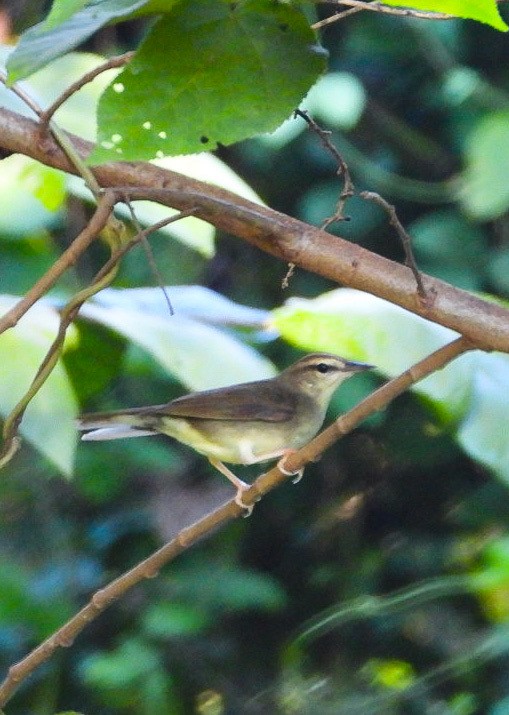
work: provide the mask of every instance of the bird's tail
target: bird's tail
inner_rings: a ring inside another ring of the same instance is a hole
[[[134,408],[130,410],[82,415],[77,421],[77,430],[84,432],[81,438],[84,441],[101,441],[153,435],[158,432],[151,427],[152,417],[146,414],[145,408]]]

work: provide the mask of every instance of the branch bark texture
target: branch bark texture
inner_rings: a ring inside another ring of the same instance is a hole
[[[425,274],[421,274],[426,294],[425,301],[416,293],[414,276],[407,267],[377,255],[347,241],[266,207],[262,207],[227,191],[144,162],[115,162],[94,167],[93,172],[102,188],[122,188],[131,200],[149,199],[179,210],[194,209],[195,215],[279,258],[342,284],[368,292],[392,302],[416,314],[457,331],[479,348],[509,352],[509,311],[498,305],[488,302]],[[62,151],[48,135],[42,136],[36,122],[4,109],[0,109],[0,149],[29,156],[47,165],[72,173],[77,172]],[[87,157],[93,145],[73,135],[72,142],[82,156]]]

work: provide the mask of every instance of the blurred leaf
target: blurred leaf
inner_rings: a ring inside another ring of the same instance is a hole
[[[25,569],[18,560],[14,562],[9,560],[5,556],[0,563],[0,581],[2,585],[0,592],[0,623],[11,624],[18,621],[21,617],[25,628],[31,628],[30,638],[34,640],[40,640],[47,637],[70,617],[72,611],[71,604],[66,595],[64,588],[57,588],[53,593],[53,599],[48,599],[48,594],[38,595],[34,585],[34,575]]]
[[[412,238],[412,242],[421,270],[468,290],[480,290],[483,285],[483,269],[488,251],[488,245],[484,231],[479,227],[466,220],[462,215],[453,210],[442,209],[428,213],[410,225],[408,231]]]
[[[24,237],[50,227],[54,227],[58,219],[58,211],[61,207],[65,196],[64,190],[65,184],[65,179],[62,173],[21,155],[15,154],[2,160],[0,167],[0,234],[6,234],[15,237]]]
[[[88,5],[57,25],[48,27],[46,22],[42,22],[23,33],[14,51],[10,56],[7,65],[9,72],[8,79],[10,84],[26,77],[83,42],[101,27],[112,21],[121,19],[146,4],[147,0],[103,0]]]
[[[316,44],[316,37],[303,13],[292,5],[261,0],[246,0],[242,3],[228,3],[223,0],[190,0],[179,4],[154,25],[132,61],[101,98],[98,111],[100,145],[89,158],[92,164],[114,159],[135,160],[212,150],[220,144],[227,145],[256,134],[273,130],[288,117],[325,68],[324,53]],[[288,67],[292,67],[292,82],[287,81]],[[147,95],[147,86],[153,87]]]
[[[492,252],[489,258],[488,272],[493,283],[497,289],[506,294],[509,294],[509,249],[504,248]]]
[[[503,111],[489,114],[479,121],[477,125],[468,138],[465,152],[466,166],[464,177],[465,184],[461,194],[461,198],[466,211],[470,213],[476,219],[485,221],[499,217],[506,212],[509,207],[509,185],[506,179],[505,167],[509,164],[509,111]]]
[[[476,367],[473,373],[473,390],[470,408],[458,430],[458,440],[466,452],[481,463],[488,466],[509,482],[509,436],[505,428],[507,417],[507,396],[509,388],[509,359],[507,355],[493,355],[477,354]]]
[[[105,307],[92,303],[87,304],[81,311],[81,316],[108,326],[149,352],[169,373],[175,376],[190,389],[195,390],[224,386],[240,382],[271,377],[276,373],[272,364],[253,349],[223,330],[177,315],[158,316],[150,307],[133,304],[129,295],[123,307]],[[160,294],[159,289],[152,289]]]
[[[203,569],[207,571],[206,588],[203,588],[203,574],[202,569],[195,567],[181,570],[172,577],[171,584],[172,592],[185,601],[199,604],[203,609],[220,613],[253,610],[271,612],[276,612],[283,608],[287,597],[280,585],[270,575],[248,569],[239,565],[230,567],[216,562],[213,569],[202,564]]]
[[[20,434],[41,452],[67,477],[71,474],[76,443],[74,422],[77,412],[77,405],[69,379],[61,364],[57,364],[47,381],[29,405],[20,427]],[[0,335],[0,352],[3,356],[2,369],[0,373],[0,413],[6,417],[29,387],[58,330],[59,317],[56,311],[48,307],[38,305],[31,308],[15,327]],[[3,314],[19,300],[11,296],[0,296],[0,313]],[[67,340],[71,341],[76,337],[72,327],[68,332]]]
[[[324,122],[329,126],[336,129],[350,130],[357,124],[364,110],[366,102],[366,94],[363,86],[357,77],[349,72],[330,72],[325,75],[315,84],[302,104],[316,120]]]
[[[143,627],[149,637],[162,638],[166,639],[187,636],[191,636],[199,634],[203,632],[209,624],[210,620],[205,612],[201,609],[188,605],[172,602],[170,603],[161,603],[151,606],[143,616]]]
[[[471,19],[486,23],[499,30],[506,31],[508,28],[500,16],[495,0],[387,0],[387,5],[417,9],[451,14],[464,19]]]
[[[381,686],[388,689],[403,690],[409,687],[415,680],[415,675],[414,670],[411,664],[407,662],[398,660],[393,660],[371,659],[366,664],[362,671],[370,677],[373,685]]]

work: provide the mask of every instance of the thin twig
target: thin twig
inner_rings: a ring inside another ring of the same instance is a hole
[[[155,277],[159,287],[162,291],[171,316],[174,316],[174,310],[165,286],[163,278],[156,263],[153,252],[146,236],[142,236],[141,242],[144,249],[149,266]],[[136,216],[134,208],[127,194],[124,199],[124,200],[129,210],[133,224],[137,231],[138,235],[143,235],[143,230]]]
[[[107,190],[102,196],[94,214],[87,225],[58,259],[52,265],[49,269],[32,287],[23,298],[0,318],[0,334],[6,330],[15,326],[20,319],[57,281],[64,272],[73,265],[95,239],[106,224],[117,199],[114,192]]]
[[[416,10],[408,8],[401,8],[385,5],[377,1],[371,2],[366,2],[362,0],[318,0],[325,4],[348,6],[357,11],[361,11],[365,10],[390,15],[430,20],[446,20],[457,19],[457,17],[446,13]],[[343,11],[323,20],[314,23],[311,27],[314,29],[318,29],[331,23],[344,18],[349,11]]]
[[[300,117],[306,121],[310,128],[319,138],[322,144],[329,153],[333,156],[337,163],[338,167],[336,172],[339,177],[343,176],[343,188],[336,206],[336,210],[334,215],[324,221],[321,227],[324,231],[330,225],[337,221],[349,221],[350,217],[344,215],[344,208],[347,200],[355,194],[355,190],[348,167],[341,155],[330,139],[331,132],[323,129],[311,118],[307,112],[297,109],[294,114]]]
[[[185,529],[181,530],[177,536],[143,561],[95,593],[87,604],[64,625],[20,661],[10,667],[6,678],[0,686],[0,708],[4,706],[22,682],[38,667],[49,659],[58,648],[71,646],[79,633],[105,609],[129,590],[145,579],[156,577],[160,569],[200,539],[215,532],[218,527],[243,514],[243,510],[233,499]],[[388,382],[331,425],[306,446],[287,457],[286,464],[289,471],[296,471],[321,456],[324,451],[350,431],[373,412],[381,410],[411,385],[444,366],[463,353],[475,348],[467,339],[461,337],[431,354],[396,378]],[[252,505],[263,495],[288,479],[276,466],[266,473],[259,476],[248,491],[243,492],[243,500],[246,505]]]
[[[111,58],[85,74],[73,83],[45,110],[39,115],[41,131],[46,131],[51,120],[56,111],[74,94],[84,86],[92,81],[98,76],[107,70],[121,67],[128,63],[136,53],[132,51]]]
[[[417,285],[417,291],[419,296],[423,302],[427,302],[427,294],[425,289],[420,271],[419,271],[413,254],[411,237],[400,222],[397,215],[395,207],[377,193],[368,191],[364,191],[360,193],[361,198],[371,201],[379,205],[388,215],[390,224],[394,227],[402,243],[405,254],[405,264],[409,267],[413,274]]]

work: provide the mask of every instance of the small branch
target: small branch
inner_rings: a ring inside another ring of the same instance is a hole
[[[425,305],[428,301],[427,294],[423,284],[423,281],[413,254],[411,237],[398,219],[395,207],[387,202],[385,199],[375,192],[364,191],[359,194],[363,199],[371,201],[379,205],[388,215],[390,224],[394,227],[402,243],[405,254],[405,264],[409,267],[413,274],[417,285],[417,293]]]
[[[328,4],[342,6],[348,6],[357,12],[365,10],[385,14],[409,18],[414,18],[430,20],[448,20],[457,19],[457,17],[446,13],[416,10],[407,8],[400,8],[389,6],[379,2],[366,2],[363,0],[322,0],[324,4]],[[342,19],[349,14],[352,14],[351,10],[347,10],[338,13],[330,17],[310,25],[313,29],[317,29]]]
[[[24,658],[9,669],[7,676],[0,686],[0,708],[4,706],[21,683],[38,667],[49,659],[58,648],[71,646],[79,633],[105,609],[129,590],[145,579],[156,577],[160,569],[201,538],[211,535],[218,527],[243,514],[243,510],[233,499],[180,532],[177,536],[156,552],[127,572],[94,594],[88,604],[59,629]],[[289,471],[297,471],[321,456],[324,451],[346,434],[372,413],[382,409],[411,385],[444,366],[461,354],[475,347],[466,338],[461,337],[431,354],[396,378],[390,381],[366,398],[350,411],[339,418],[306,446],[287,457],[286,462]],[[276,467],[259,476],[248,491],[243,493],[243,500],[246,505],[252,505],[264,494],[289,478]]]
[[[41,131],[47,131],[51,120],[56,111],[74,94],[87,84],[94,80],[97,76],[110,69],[122,67],[130,61],[136,52],[132,51],[109,59],[102,64],[88,72],[73,83],[45,110],[39,114],[40,124]]]
[[[143,230],[137,218],[132,203],[127,195],[124,200],[127,206],[131,215],[131,219],[137,231],[138,235],[142,236],[141,240],[150,269],[151,269],[162,292],[169,310],[170,315],[174,315],[173,307],[165,286],[162,276],[157,265],[150,245],[146,236],[143,235]],[[183,218],[180,214],[178,218]],[[167,225],[167,221],[164,225]]]
[[[117,200],[113,191],[106,191],[101,198],[94,214],[87,225],[60,257],[54,262],[50,268],[33,286],[19,302],[0,318],[0,334],[6,330],[15,326],[20,319],[57,281],[64,272],[73,265],[95,239],[100,232],[105,226]]]
[[[347,200],[355,194],[355,190],[348,167],[341,155],[330,139],[331,132],[324,130],[309,116],[307,112],[297,109],[294,114],[300,117],[306,121],[310,128],[319,138],[323,146],[333,157],[337,161],[338,168],[336,173],[339,177],[343,176],[343,188],[336,206],[336,210],[333,216],[325,220],[321,227],[325,231],[328,226],[337,221],[350,221],[349,217],[344,215],[344,208]]]

